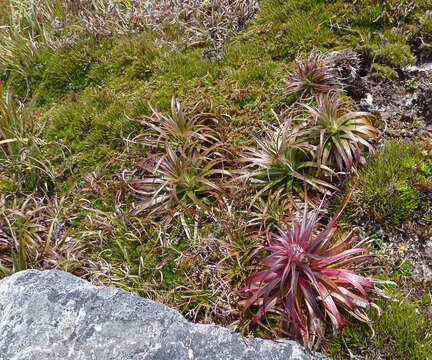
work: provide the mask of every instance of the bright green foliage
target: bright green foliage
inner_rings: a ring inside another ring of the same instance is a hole
[[[5,3],[7,2],[1,2],[0,5],[0,23],[5,24],[6,24],[9,17],[9,11],[8,4]]]
[[[31,136],[32,136],[31,130],[32,125],[30,115],[31,111],[31,107],[25,106],[18,100],[14,99],[15,95],[7,91],[3,96],[3,88],[0,87],[0,151],[0,158],[6,158],[10,159],[19,155],[25,145],[32,142]]]
[[[423,36],[429,41],[432,40],[432,17],[431,15],[427,13],[422,16],[421,17],[419,23],[420,21],[420,31]]]
[[[376,63],[371,64],[372,76],[376,78],[383,77],[389,79],[398,77],[398,73],[390,67]]]
[[[370,311],[374,322],[372,326],[375,331],[375,336],[371,339],[371,330],[366,325],[360,324],[353,327],[348,327],[343,330],[341,336],[334,340],[330,348],[329,354],[336,359],[345,359],[344,355],[350,350],[354,355],[361,354],[363,358],[372,360],[380,356],[388,357],[392,359],[406,359],[427,360],[431,358],[432,354],[432,322],[426,317],[416,311],[415,305],[408,303],[402,299],[398,301],[381,301],[377,304],[384,310],[380,318],[375,310]]]
[[[82,34],[71,44],[64,44],[55,53],[47,48],[39,48],[39,58],[32,59],[34,66],[28,69],[27,77],[31,92],[45,113],[55,102],[55,107],[45,119],[53,130],[46,134],[47,140],[63,138],[75,157],[75,170],[85,171],[109,158],[108,152],[120,150],[120,136],[126,136],[136,128],[128,120],[143,112],[149,114],[144,103],[148,100],[159,105],[161,111],[168,110],[172,93],[179,97],[190,97],[190,104],[205,98],[210,99],[212,104],[231,116],[231,122],[226,128],[229,142],[236,142],[245,133],[260,131],[255,121],[258,116],[269,117],[269,110],[278,106],[280,100],[277,95],[283,86],[284,66],[300,52],[305,52],[315,47],[320,49],[338,46],[370,47],[383,39],[369,39],[364,35],[370,31],[382,31],[401,20],[411,20],[411,15],[400,14],[392,20],[386,15],[380,16],[384,10],[390,13],[387,3],[368,1],[358,1],[354,5],[341,1],[330,2],[309,0],[301,3],[294,1],[263,1],[254,24],[225,46],[224,57],[218,61],[209,62],[202,57],[203,47],[198,44],[186,49],[181,43],[177,48],[173,45],[183,36],[170,26],[163,27],[164,31],[153,33],[149,31],[117,38],[100,36],[96,38]],[[3,74],[6,83],[18,93],[25,94],[27,85],[23,77],[15,72]],[[108,101],[99,106],[95,104],[99,95],[108,94]],[[163,32],[166,42],[157,40]],[[360,39],[368,40],[364,45]],[[392,42],[400,41],[396,38]]]
[[[408,143],[400,141],[390,141],[379,152],[378,156],[370,161],[362,170],[360,177],[360,186],[359,201],[366,206],[367,215],[380,221],[387,225],[396,225],[403,221],[407,218],[416,210],[418,202],[418,193],[415,187],[415,179],[421,178],[428,175],[422,171],[422,165],[427,162],[421,152],[422,148],[416,143]]]
[[[370,237],[373,241],[370,246],[371,250],[375,253],[384,253],[386,249],[387,245],[383,242],[383,233],[381,232],[376,232]]]
[[[377,220],[387,226],[393,226],[401,224],[412,215],[417,208],[419,200],[418,187],[427,180],[431,173],[431,157],[423,155],[423,149],[421,143],[398,141],[388,141],[375,157],[371,157],[365,166],[361,168],[359,178],[350,182],[346,188],[350,188],[354,182],[357,183],[357,190],[351,204],[347,208],[348,212],[343,220],[348,222],[354,220],[347,217],[349,213],[356,213],[358,208],[364,209],[364,213],[357,213],[357,220],[363,214],[372,219]]]
[[[423,293],[420,297],[420,301],[421,305],[426,307],[431,305],[432,302],[431,297],[428,293]]]
[[[372,49],[372,53],[375,61],[383,64],[387,64],[391,66],[402,66],[412,62],[412,55],[410,46],[406,43],[406,35],[395,29],[389,30],[386,36],[387,41],[383,45],[382,41],[378,43],[373,42]]]
[[[409,275],[413,266],[413,264],[409,262],[404,262],[399,266],[398,270],[404,274],[405,275]]]
[[[11,191],[15,188],[14,183],[11,179],[3,175],[1,176],[0,177],[0,191]]]

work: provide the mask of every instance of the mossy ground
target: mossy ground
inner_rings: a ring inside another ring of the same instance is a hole
[[[349,204],[343,216],[343,220],[352,223],[359,223],[366,218],[380,222],[386,226],[399,226],[405,221],[410,220],[415,212],[420,206],[420,199],[419,192],[429,187],[428,183],[432,173],[432,158],[430,152],[421,143],[398,140],[390,140],[374,155],[369,158],[367,164],[360,169],[358,177],[351,180],[345,187],[348,192],[353,186],[357,187],[356,192]],[[338,207],[343,197],[342,193],[335,197],[333,208]]]
[[[432,6],[427,0],[412,2],[412,11],[396,11],[403,2],[363,0],[354,2],[313,0],[304,1],[262,0],[259,11],[246,29],[226,43],[221,60],[209,61],[202,57],[204,46],[172,48],[171,44],[183,37],[173,28],[164,28],[164,42],[154,43],[161,34],[146,31],[133,35],[114,37],[93,37],[87,34],[55,51],[43,47],[28,69],[27,80],[14,71],[0,74],[2,86],[24,96],[28,84],[34,104],[35,124],[41,128],[40,137],[45,143],[44,150],[52,155],[51,164],[57,175],[50,196],[65,199],[59,214],[65,233],[85,250],[83,257],[73,257],[59,267],[102,283],[115,285],[176,307],[195,321],[216,321],[229,326],[240,314],[228,292],[220,295],[210,280],[218,266],[235,291],[252,266],[250,262],[255,244],[247,233],[237,233],[235,240],[225,246],[215,245],[210,236],[226,230],[205,222],[198,223],[204,234],[205,243],[195,244],[181,229],[182,223],[176,218],[168,229],[167,238],[156,232],[151,220],[129,215],[135,200],[122,178],[135,168],[137,153],[126,152],[125,142],[143,129],[134,120],[151,113],[146,101],[158,105],[160,112],[168,111],[173,93],[189,106],[196,105],[194,112],[213,110],[225,118],[224,139],[234,146],[245,143],[262,131],[258,119],[273,120],[270,109],[282,109],[287,101],[282,92],[285,70],[292,67],[294,58],[315,48],[325,51],[353,47],[368,55],[375,71],[384,77],[393,76],[396,68],[412,61],[409,40],[421,32],[430,37],[430,21],[421,17]],[[376,336],[371,340],[369,328],[363,325],[345,329],[341,337],[334,338],[320,349],[338,358],[346,358],[348,350],[372,359],[372,348],[391,359],[431,359],[431,328],[419,299],[399,302],[379,301],[384,313],[375,323]],[[431,175],[430,159],[421,163],[425,168],[418,169],[421,149],[412,145],[402,145],[412,149],[413,155],[404,166],[379,163],[380,156],[361,170],[364,180],[359,183],[362,199],[373,216],[381,216],[388,226],[396,226],[401,217],[411,216],[416,210],[418,201],[417,184]],[[9,178],[1,177],[0,192],[8,194],[16,191]],[[397,198],[386,197],[386,192],[394,180]],[[0,3],[0,22],[7,18],[7,8]],[[187,222],[194,228],[194,218],[186,218]],[[373,188],[380,181],[379,196]],[[426,295],[430,289],[426,285],[422,289]],[[413,177],[413,171],[422,179]]]

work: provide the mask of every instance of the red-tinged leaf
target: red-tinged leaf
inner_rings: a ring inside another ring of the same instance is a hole
[[[308,223],[306,219],[303,220],[303,224],[305,224],[300,233],[301,235],[299,239],[299,243],[302,248],[306,248],[307,246],[310,242],[310,238],[312,234],[313,228],[314,230],[314,225],[316,221],[316,214],[314,214]]]
[[[363,304],[360,306],[364,307],[368,306],[370,303],[368,299],[358,295],[352,292],[345,287],[341,286],[339,286],[339,291],[351,299],[352,299],[353,302]]]
[[[263,303],[265,306],[268,302],[268,298],[271,292],[276,288],[279,281],[279,280],[280,279],[276,278],[271,280],[268,284],[259,289],[247,302],[243,310],[243,313],[260,298],[262,298]],[[276,295],[273,295],[272,299],[276,296],[277,298],[277,292]]]
[[[349,169],[350,171],[354,164],[353,159],[353,154],[351,148],[349,144],[346,140],[342,140],[340,143],[342,149],[349,161],[348,166],[348,171]]]
[[[260,308],[253,318],[251,322],[252,326],[253,325],[273,307],[277,302],[277,295],[275,295],[263,306],[260,307]]]
[[[340,261],[341,262],[334,263],[330,265],[333,268],[340,268],[345,267],[350,264],[359,262],[365,260],[370,259],[371,257],[371,255],[360,255],[355,257],[354,257]]]
[[[335,228],[334,227],[335,225],[341,215],[345,209],[355,189],[355,186],[353,186],[350,191],[345,197],[341,205],[332,218],[326,228],[327,229]]]
[[[268,270],[263,270],[253,275],[247,277],[244,281],[247,284],[251,284],[257,282],[261,282],[265,280],[270,280],[276,277],[278,275],[277,274]]]
[[[354,303],[350,298],[339,292],[331,291],[331,295],[335,302],[335,304],[337,304],[339,305],[347,311],[353,311],[356,307],[356,305]]]
[[[318,283],[320,283],[325,286],[328,290],[330,292],[334,292],[341,293],[340,288],[336,282],[335,279],[329,276],[322,271],[320,271],[314,273]]]
[[[275,292],[279,294],[277,291],[276,291],[280,282],[280,278],[278,277],[277,277],[272,280],[266,285],[266,289],[264,293],[263,300],[265,304],[267,301],[267,299],[271,292]]]
[[[255,304],[260,297],[264,294],[266,287],[262,287],[257,291],[253,293],[252,297],[249,298],[244,307],[242,313],[243,316],[244,314],[251,305]]]
[[[344,149],[343,144],[338,141],[334,141],[334,144],[336,148],[337,152],[337,156],[339,156],[345,164],[347,169],[351,169],[353,163],[352,161],[352,157],[350,153],[347,154],[345,151],[345,147]],[[344,169],[343,165],[339,164],[338,165],[339,169]]]
[[[282,295],[285,287],[286,281],[291,271],[292,273],[292,269],[295,269],[295,264],[291,263],[287,263],[287,264],[284,268],[280,283],[280,292]]]
[[[315,265],[318,267],[328,266],[344,258],[358,253],[367,252],[368,254],[369,250],[368,249],[358,248],[352,248],[354,249],[346,250],[336,255],[330,256],[325,259],[316,262]]]
[[[311,316],[313,317],[318,316],[322,317],[322,312],[319,307],[312,289],[307,281],[303,278],[299,278],[299,285],[306,300],[309,305],[311,312]]]
[[[322,257],[335,255],[343,251],[350,243],[355,242],[356,242],[357,238],[353,238],[352,235],[352,231],[350,232],[345,234],[330,248],[321,253]]]
[[[278,273],[280,269],[281,270],[283,269],[285,264],[283,263],[285,259],[283,258],[285,257],[279,257],[274,263],[270,265],[270,267],[269,272],[273,272]]]
[[[332,237],[337,228],[334,227],[329,229],[324,230],[317,235],[308,245],[306,249],[308,253],[313,254],[319,254],[321,249],[324,248],[327,243]]]
[[[322,284],[318,282],[318,290],[323,301],[328,314],[332,318],[332,322],[335,324],[336,328],[339,328],[342,324],[342,319],[340,313],[337,308],[330,294],[327,290]]]
[[[336,283],[348,283],[354,286],[362,295],[366,296],[366,293],[363,287],[374,288],[374,285],[370,281],[363,277],[356,274],[352,271],[344,269],[323,269],[322,272],[332,277]]]

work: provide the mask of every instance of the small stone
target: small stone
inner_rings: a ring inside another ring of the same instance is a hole
[[[366,96],[365,100],[364,100],[368,105],[373,106],[373,96],[369,93],[367,93]]]

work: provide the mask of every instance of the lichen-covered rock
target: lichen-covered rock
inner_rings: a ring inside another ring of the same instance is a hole
[[[0,281],[0,360],[89,359],[106,360],[137,359],[167,359],[171,360],[190,359],[236,359],[314,359],[296,342],[277,343],[267,340],[246,337],[246,346],[240,335],[222,327],[211,325],[193,324],[184,319],[178,312],[163,305],[137,296],[117,288],[107,287],[97,287],[68,273],[55,270],[42,272],[28,269]]]

